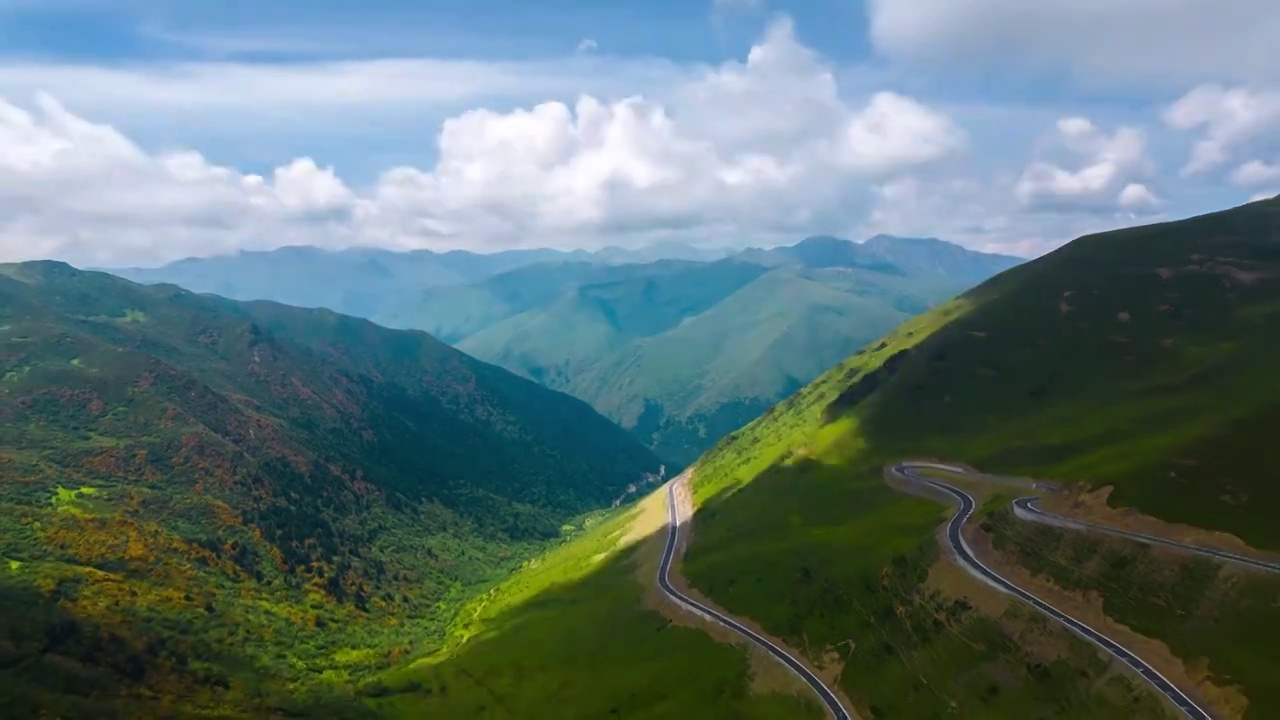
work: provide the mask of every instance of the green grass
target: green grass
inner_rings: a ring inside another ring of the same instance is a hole
[[[1159,713],[1146,692],[1114,691],[1094,652],[1053,626],[1042,629],[1059,653],[1047,672],[1026,657],[1037,645],[1019,640],[1037,620],[961,611],[939,628],[913,618],[939,616],[922,575],[935,542],[930,535],[947,514],[932,502],[895,493],[879,477],[885,461],[922,456],[969,462],[988,471],[1115,485],[1111,500],[1166,519],[1232,532],[1262,547],[1280,547],[1273,511],[1280,491],[1260,469],[1280,462],[1270,431],[1280,419],[1280,387],[1273,380],[1280,358],[1280,260],[1273,251],[1279,201],[1181,222],[1085,238],[1033,263],[1007,272],[950,304],[916,319],[840,365],[704,455],[695,478],[698,530],[686,561],[691,582],[730,610],[752,617],[815,657],[854,644],[840,684],[866,709],[888,717],[1028,717],[1042,696],[1058,716],[1114,716]],[[1103,571],[1075,576],[1074,587],[1109,592],[1108,613],[1169,644],[1186,659],[1206,658],[1219,681],[1240,683],[1255,706],[1271,711],[1265,679],[1275,673],[1262,648],[1275,646],[1269,630],[1251,638],[1245,624],[1269,628],[1280,624],[1274,589],[1241,587],[1194,603],[1178,586],[1144,585],[1141,602]],[[1141,620],[1157,604],[1166,610]],[[1237,615],[1242,624],[1217,619]]]
[[[400,307],[376,317],[397,326],[421,327],[457,344],[462,350],[584,399],[642,439],[673,465],[682,465],[853,350],[909,317],[1012,262],[1009,258],[992,258],[941,243],[918,248],[925,255],[946,260],[922,265],[905,255],[901,272],[874,266],[867,256],[874,251],[831,239],[829,257],[788,258],[789,247],[715,262],[666,261],[616,266],[580,263],[524,267],[463,287],[443,287],[404,297]],[[937,266],[964,265],[954,276],[939,272]],[[897,246],[889,241],[875,252],[891,253]]]
[[[454,642],[446,651],[410,665],[362,688],[365,704],[380,717],[554,718],[603,717],[654,718],[687,717],[767,719],[821,718],[821,711],[812,698],[780,694],[750,695],[747,653],[740,647],[719,644],[701,631],[672,625],[664,616],[643,606],[644,589],[637,574],[636,546],[618,550],[618,541],[635,513],[631,509],[614,515],[527,566],[510,579],[471,604],[455,628]]]
[[[26,340],[0,358],[0,555],[22,561],[22,573],[0,573],[0,643],[7,659],[0,669],[0,700],[25,717],[41,707],[64,716],[83,716],[92,699],[111,699],[128,718],[202,711],[264,713],[281,702],[351,689],[379,671],[440,648],[458,609],[560,538],[563,527],[578,527],[662,464],[645,446],[581,402],[466,356],[420,332],[394,331],[332,312],[228,301],[164,286],[148,287],[50,262],[5,266],[0,276],[0,321]]]
[[[75,489],[68,489],[59,485],[54,488],[54,494],[50,501],[56,511],[82,515],[86,513],[88,504],[85,500],[97,494],[100,489],[90,486],[85,486]]]
[[[1280,689],[1274,681],[1280,674],[1280,611],[1280,578],[1272,574],[1238,571],[1206,559],[1158,550],[1135,542],[1104,535],[1074,532],[1018,520],[1004,507],[984,521],[983,528],[993,535],[996,548],[1013,554],[1021,564],[1065,589],[1100,593],[1106,614],[1141,634],[1165,641],[1175,654],[1193,664],[1203,660],[1215,685],[1238,686],[1249,700],[1245,719],[1280,717]]]

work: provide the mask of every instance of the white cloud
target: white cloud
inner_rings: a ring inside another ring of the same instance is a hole
[[[967,143],[964,134],[945,115],[931,110],[915,100],[889,92],[875,94],[865,109],[851,118],[844,130],[839,158],[851,167],[873,174],[889,173],[897,169],[928,164],[961,151]]]
[[[576,47],[576,52],[579,54],[589,53],[598,49],[598,44],[596,40],[589,38],[582,38],[578,43]]]
[[[0,256],[7,260],[66,256],[93,263],[225,252],[244,247],[274,246],[301,241],[324,246],[351,242],[349,224],[339,217],[356,211],[357,199],[329,169],[320,169],[310,159],[301,159],[276,170],[270,181],[210,163],[198,153],[187,151],[150,155],[112,128],[90,122],[69,113],[49,95],[37,97],[35,114],[0,100]]]
[[[1066,72],[1080,83],[1121,83],[1152,81],[1181,85],[1209,81],[1267,81],[1280,79],[1280,64],[1274,60],[1274,39],[1280,35],[1280,11],[1273,0],[1006,0],[868,0],[871,41],[880,53],[898,60],[1006,73],[1032,71]]]
[[[149,152],[110,126],[92,123],[69,112],[47,95],[39,96],[36,114],[0,100],[0,260],[54,256],[95,264],[155,262],[182,256],[289,244],[491,248],[503,246],[641,241],[672,233],[730,233],[742,238],[797,234],[826,218],[843,217],[871,184],[932,165],[964,149],[965,135],[946,116],[913,99],[885,91],[853,104],[840,96],[830,68],[796,41],[789,22],[777,22],[746,58],[689,77],[658,99],[633,96],[611,101],[584,94],[572,105],[554,100],[504,113],[480,108],[451,117],[440,129],[435,166],[390,168],[370,188],[352,189],[334,171],[307,158],[293,160],[262,177],[215,164],[196,152]],[[354,102],[391,89],[390,81],[382,89],[350,84]],[[247,86],[250,96],[267,90]]]
[[[1132,180],[1152,174],[1152,164],[1146,153],[1146,136],[1140,129],[1122,126],[1109,135],[1084,117],[1068,117],[1058,121],[1051,149],[1059,149],[1074,166],[1072,170],[1049,160],[1037,159],[1028,166],[1016,184],[1014,191],[1020,203],[1033,208],[1067,210],[1073,209],[1096,210],[1114,209],[1117,205],[1130,211],[1158,204],[1158,199],[1147,187]]]
[[[17,98],[43,91],[80,110],[90,112],[123,110],[165,113],[201,113],[220,112],[251,115],[264,112],[277,118],[321,110],[345,114],[389,107],[449,106],[495,98],[542,98],[580,92],[612,93],[675,83],[684,71],[660,59],[604,59],[587,56],[543,61],[504,62],[456,59],[411,58],[283,63],[192,62],[160,65],[101,65],[0,62],[0,95]]]
[[[1139,183],[1128,183],[1120,193],[1117,199],[1121,208],[1132,211],[1143,211],[1159,206],[1161,202],[1160,198],[1151,191],[1146,185]]]
[[[999,174],[990,178],[977,179],[965,176],[933,177],[906,176],[877,185],[868,219],[851,232],[865,237],[878,232],[904,236],[927,236],[938,237],[982,251],[1031,257],[1037,256],[1082,235],[1150,221],[1159,217],[1148,214],[1141,217],[1134,213],[1077,213],[1026,212],[1012,192],[1019,178],[1013,174]]]
[[[1241,186],[1255,186],[1274,182],[1280,179],[1280,165],[1271,164],[1258,160],[1251,160],[1239,166],[1232,174],[1231,179],[1234,184]]]
[[[1280,91],[1260,91],[1242,87],[1231,88],[1210,84],[1196,87],[1164,111],[1164,121],[1171,128],[1182,131],[1201,130],[1203,134],[1193,147],[1190,159],[1183,170],[1183,174],[1195,174],[1215,168],[1228,161],[1237,148],[1268,137],[1275,143],[1275,135],[1280,134]]]
[[[669,98],[673,113],[693,136],[715,138],[716,146],[730,152],[749,150],[809,156],[800,158],[809,163],[835,162],[859,173],[880,174],[935,162],[964,149],[966,136],[948,117],[913,99],[888,91],[875,92],[860,108],[852,106],[842,98],[834,71],[807,47],[797,42],[790,19],[772,22],[763,40],[751,49],[745,63],[729,62],[678,88]]]

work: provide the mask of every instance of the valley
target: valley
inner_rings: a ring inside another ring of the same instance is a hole
[[[878,236],[859,244],[832,237],[811,237],[792,246],[748,250],[713,259],[679,259],[699,255],[695,248],[659,247],[652,252],[677,255],[649,262],[631,262],[645,253],[514,251],[489,256],[460,254],[326,253],[301,249],[181,262],[151,271],[121,271],[122,276],[153,282],[161,280],[241,299],[283,299],[361,315],[388,327],[424,330],[471,355],[581,399],[634,434],[675,469],[687,465],[726,434],[743,425],[845,357],[904,320],[1021,261],[1016,258],[974,252],[939,240]],[[307,296],[266,280],[280,275],[310,277]],[[363,305],[349,301],[355,292],[370,301]]]
[[[1280,704],[1280,66],[1274,59],[1280,9],[1275,0],[1040,2],[1005,0],[701,0],[697,2],[219,2],[0,0],[0,720],[1277,720]]]
[[[5,634],[4,699],[23,714],[43,708],[76,716],[92,705],[101,715],[139,716],[142,701],[160,716],[169,708],[272,707],[297,695],[345,685],[378,669],[444,645],[458,608],[528,559],[591,522],[594,513],[661,472],[655,455],[583,403],[469,358],[422,333],[390,331],[355,318],[267,303],[244,304],[162,286],[146,287],[57,263],[0,265],[0,451],[0,518],[7,569],[0,577]]]
[[[1176,223],[1081,239],[1059,252],[1000,277],[897,328],[723,441],[697,463],[691,485],[697,521],[681,566],[691,591],[821,667],[832,691],[849,698],[858,717],[997,717],[1023,717],[1049,706],[1057,717],[1172,718],[1182,712],[1136,671],[1051,617],[955,567],[941,530],[953,513],[935,500],[901,493],[882,478],[883,467],[906,457],[934,456],[985,468],[1001,482],[965,486],[975,501],[967,544],[1009,580],[1105,634],[1210,717],[1268,717],[1275,701],[1268,679],[1275,671],[1277,577],[1272,574],[1127,537],[1016,519],[1012,502],[1028,493],[1014,475],[1033,477],[1047,498],[1037,506],[1062,515],[1097,507],[1076,488],[1107,488],[1106,503],[1129,510],[1088,510],[1138,531],[1265,561],[1277,541],[1248,536],[1265,504],[1243,503],[1244,493],[1190,506],[1173,503],[1215,472],[1246,481],[1233,467],[1266,466],[1270,445],[1235,436],[1232,456],[1221,454],[1222,428],[1248,429],[1251,408],[1266,408],[1269,383],[1246,383],[1273,360],[1271,247],[1275,200]],[[1199,269],[1168,277],[1160,268],[1208,265],[1204,237],[1255,281],[1245,285]],[[644,576],[611,570],[613,581],[637,587],[629,598],[619,593],[609,628],[622,627],[625,607],[641,612]],[[1183,297],[1182,314],[1171,322],[1134,308],[1169,304],[1170,296]],[[1127,343],[1072,328],[1082,321],[1127,329]],[[1249,352],[1204,352],[1225,335],[1249,342]],[[636,551],[614,550],[609,561],[630,568],[644,562]],[[1248,403],[1205,402],[1233,388],[1250,393]],[[650,652],[635,647],[613,662],[639,667]],[[591,575],[547,598],[599,586]],[[548,665],[562,662],[526,645],[520,654]],[[898,413],[931,413],[900,427]],[[1205,378],[1212,391],[1196,382],[1170,383],[1164,378]],[[1159,468],[1166,457],[1179,458],[1173,475]],[[1153,493],[1144,477],[1170,478]],[[1078,299],[1062,310],[1063,287]],[[501,654],[502,633],[485,643]],[[548,603],[544,623],[561,615]],[[931,382],[948,390],[930,395]],[[1093,422],[1073,422],[1084,411]]]

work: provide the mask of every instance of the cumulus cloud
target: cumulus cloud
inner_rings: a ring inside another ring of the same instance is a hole
[[[1243,87],[1227,88],[1213,83],[1194,88],[1164,111],[1164,121],[1171,128],[1183,131],[1202,131],[1201,139],[1194,144],[1190,158],[1183,170],[1188,175],[1207,171],[1228,162],[1237,148],[1249,146],[1258,140],[1275,139],[1271,136],[1280,131],[1280,92],[1255,90]]]
[[[844,129],[839,157],[847,165],[869,173],[882,174],[901,168],[928,164],[963,150],[966,142],[964,135],[947,116],[931,110],[915,100],[889,92],[880,92],[873,96],[866,108],[851,118]]]
[[[33,112],[0,100],[0,260],[56,256],[96,264],[163,261],[181,256],[287,244],[494,248],[504,246],[641,241],[668,233],[716,231],[757,238],[771,233],[790,234],[848,212],[853,199],[877,182],[936,163],[963,150],[966,136],[947,116],[905,96],[882,91],[855,103],[841,97],[830,68],[796,40],[788,20],[775,23],[743,62],[730,62],[688,78],[658,100],[635,95],[611,101],[584,94],[571,104],[554,100],[507,112],[476,108],[443,122],[433,167],[391,167],[367,188],[350,188],[335,171],[308,158],[295,159],[262,177],[212,163],[197,152],[149,152],[112,127],[73,115],[49,95],[39,95]]]
[[[1025,206],[1043,209],[1075,209],[1095,211],[1119,207],[1133,211],[1152,208],[1160,203],[1159,198],[1143,184],[1133,180],[1151,174],[1153,167],[1147,155],[1146,136],[1140,129],[1122,126],[1109,134],[1081,116],[1059,119],[1049,150],[1057,150],[1066,159],[1063,164],[1043,159],[1033,161],[1018,180],[1014,190],[1016,197]]]
[[[1071,212],[1061,213],[1026,212],[1013,191],[1019,179],[1017,175],[1000,173],[992,177],[979,179],[957,175],[932,177],[904,176],[882,183],[875,188],[871,212],[855,232],[864,236],[881,233],[905,236],[932,236],[963,244],[976,250],[1029,257],[1034,257],[1083,235],[1151,221],[1159,216],[1126,212],[1112,214]]]
[[[1280,65],[1274,61],[1274,38],[1280,35],[1280,16],[1272,0],[1074,0],[1070,2],[1030,2],[1026,0],[869,0],[868,7],[871,41],[880,53],[899,60],[1008,72],[1035,70],[1067,73],[1084,83],[1154,81],[1180,85],[1209,81],[1268,81],[1280,79]]]
[[[301,240],[320,245],[349,242],[349,225],[344,221],[332,229],[333,220],[356,211],[357,199],[331,171],[304,157],[276,170],[270,180],[216,165],[192,151],[149,154],[110,126],[92,123],[71,113],[49,95],[39,95],[33,112],[0,100],[0,254],[5,260],[71,256],[89,262],[106,262],[128,258],[215,252]]]
[[[1280,181],[1280,165],[1272,164],[1259,160],[1251,160],[1239,166],[1232,174],[1231,179],[1233,183],[1239,186],[1255,186]]]
[[[1119,194],[1118,199],[1119,206],[1124,209],[1134,211],[1141,211],[1148,210],[1159,205],[1161,201],[1146,185],[1139,183],[1128,183]]]

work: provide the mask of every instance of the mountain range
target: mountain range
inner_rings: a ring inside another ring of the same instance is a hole
[[[349,315],[370,318],[379,315],[385,303],[407,293],[415,293],[427,287],[464,284],[527,265],[558,262],[586,262],[612,264],[655,261],[661,259],[714,260],[731,254],[728,249],[705,249],[681,243],[664,243],[633,249],[609,246],[593,252],[583,250],[525,249],[480,253],[458,250],[436,252],[423,250],[402,252],[373,248],[354,248],[332,251],[309,246],[290,246],[268,251],[242,251],[232,255],[183,259],[155,268],[104,268],[108,272],[133,281],[147,284],[166,283],[175,284],[195,292],[210,293],[237,300],[268,300],[301,307],[325,308]]]
[[[859,244],[832,237],[810,237],[793,246],[740,251],[727,256],[684,246],[659,246],[637,251],[519,251],[490,255],[352,250],[336,253],[301,248],[182,262],[152,271],[114,271],[137,280],[174,282],[194,290],[244,299],[259,297],[350,312],[389,327],[422,329],[472,355],[582,399],[632,432],[675,468],[687,464],[722,437],[817,376],[823,370],[902,321],[1021,261],[1017,258],[980,253],[935,239],[909,239],[880,235]],[[631,261],[659,255],[677,255],[643,263]]]
[[[1148,683],[1129,675],[1130,692],[1094,681],[1113,658],[1079,639],[1022,604],[947,575],[936,539],[939,505],[894,490],[883,478],[884,465],[915,457],[965,463],[990,473],[1048,480],[1060,489],[1046,498],[1068,514],[1165,538],[1277,557],[1280,529],[1273,520],[1279,490],[1269,471],[1280,459],[1273,437],[1280,412],[1280,198],[1183,220],[1090,235],[982,284],[872,343],[699,458],[694,484],[697,532],[686,563],[692,585],[815,657],[851,642],[838,685],[875,717],[941,717],[962,708],[969,717],[1028,717],[1045,712],[1044,697],[1056,697],[1058,717],[1169,717]],[[1009,510],[1011,499],[1046,489],[966,484],[988,502],[978,509],[966,541],[1006,573],[1135,649],[1218,717],[1267,718],[1280,713],[1274,679],[1280,671],[1280,577],[1107,535],[1028,523]],[[1051,668],[1076,666],[1074,679]]]
[[[280,696],[291,683],[341,677],[439,646],[458,607],[584,520],[661,476],[661,462],[647,448],[582,402],[471,358],[421,332],[389,330],[350,316],[265,302],[243,303],[163,285],[147,286],[53,262],[0,265],[0,634],[0,696],[15,717],[139,717],[130,703],[146,697],[164,707],[228,703],[243,709]]]
[[[530,264],[392,299],[383,312],[430,312],[452,343],[531,348],[504,361],[549,385],[588,356],[606,370],[575,387],[627,388],[650,366],[683,381],[783,375],[799,389],[723,437],[691,464],[692,515],[684,533],[669,534],[666,487],[631,504],[666,473],[656,452],[581,401],[474,358],[420,331],[388,329],[335,311],[232,300],[43,262],[0,266],[0,701],[17,717],[665,717],[822,718],[809,688],[694,615],[674,610],[653,584],[669,537],[688,543],[673,559],[685,591],[750,625],[815,669],[859,718],[1170,718],[1175,711],[1147,680],[1058,622],[957,568],[938,527],[955,511],[895,480],[885,467],[913,457],[968,464],[993,474],[964,480],[978,502],[960,537],[989,566],[1121,642],[1218,717],[1267,718],[1280,714],[1280,576],[1109,534],[1026,522],[1009,503],[1034,490],[1060,511],[1178,539],[1275,558],[1273,431],[1280,417],[1280,198],[1191,219],[1092,235],[1016,268],[930,240],[811,238],[792,247],[747,250],[724,258],[617,264],[578,261]],[[911,316],[802,384],[800,365],[761,362],[761,338],[787,337],[795,364],[875,314]],[[944,278],[978,285],[949,300],[928,301]],[[603,347],[629,347],[633,365],[614,364]],[[813,332],[799,338],[779,329],[800,317]]]
[[[1280,576],[1110,534],[1027,522],[1009,508],[1014,497],[1040,493],[1061,512],[1172,540],[1277,558],[1280,536],[1274,519],[1280,382],[1280,198],[1194,218],[1083,237],[923,313],[862,348],[704,454],[693,467],[691,532],[681,568],[691,594],[750,625],[804,659],[860,718],[1183,718],[1145,678],[1055,620],[956,567],[941,528],[955,509],[888,478],[886,465],[915,457],[970,465],[991,474],[963,481],[979,503],[962,533],[968,547],[998,572],[1131,649],[1215,717],[1261,719],[1280,714],[1275,679],[1280,673]],[[727,635],[654,600],[653,579],[666,531],[645,506],[573,541],[501,585],[478,619],[476,638],[430,664],[409,665],[386,679],[390,693],[374,705],[396,715],[484,714],[496,695],[531,719],[569,716],[822,718],[810,688],[770,674],[755,651],[716,653],[691,637],[698,629],[721,639]],[[629,527],[651,527],[653,540],[626,545],[615,541]],[[557,679],[584,677],[590,667],[594,693]],[[551,637],[592,638],[561,647]],[[1034,487],[1012,475],[1051,481]],[[678,689],[646,694],[640,686]],[[664,493],[649,498],[662,510]]]

